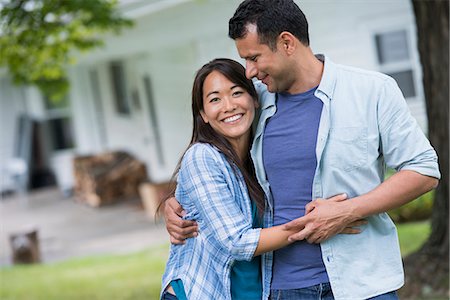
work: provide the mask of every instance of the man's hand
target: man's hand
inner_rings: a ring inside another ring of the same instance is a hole
[[[310,243],[320,243],[339,233],[354,234],[360,233],[359,229],[353,227],[359,226],[367,223],[367,221],[362,220],[353,214],[353,210],[350,201],[345,201],[348,195],[344,194],[342,194],[326,199],[316,199],[305,206],[305,216],[296,219],[284,225],[286,230],[295,230],[299,231],[289,237],[289,241],[295,241],[306,240]]]
[[[184,220],[182,218],[186,213],[178,202],[175,197],[171,197],[165,201],[164,210],[164,217],[166,225],[166,228],[170,236],[170,242],[173,244],[185,244],[185,239],[197,236],[198,229],[196,221]]]

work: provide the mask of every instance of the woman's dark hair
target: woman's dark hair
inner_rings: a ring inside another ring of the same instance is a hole
[[[299,7],[291,0],[246,0],[241,3],[233,16],[229,21],[229,37],[235,40],[244,37],[247,33],[247,25],[252,24],[256,25],[260,43],[268,45],[273,52],[276,48],[276,44],[277,38],[281,32],[286,31],[290,32],[302,42],[305,46],[309,46],[308,22],[305,16]]]
[[[216,146],[236,172],[237,168],[243,175],[248,191],[250,197],[256,204],[259,214],[262,215],[265,205],[264,194],[260,186],[257,181],[254,166],[249,154],[247,162],[242,162],[227,139],[212,128],[209,123],[205,123],[200,113],[203,109],[203,85],[208,75],[215,71],[219,72],[232,82],[246,90],[253,99],[257,99],[257,94],[252,81],[246,78],[244,66],[233,60],[224,58],[217,58],[206,64],[197,71],[194,81],[192,92],[192,105],[193,127],[192,137],[189,145],[187,149],[196,143],[206,143]],[[175,191],[175,179],[178,174],[181,165],[182,157],[176,168],[172,177],[172,186],[169,196],[173,196]],[[250,139],[253,139],[251,134]]]

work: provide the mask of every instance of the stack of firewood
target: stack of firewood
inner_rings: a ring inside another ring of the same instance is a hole
[[[91,206],[96,207],[116,202],[122,199],[127,199],[139,196],[138,188],[140,183],[147,181],[147,174],[145,164],[125,152],[116,151],[93,156],[83,156],[74,158],[75,195],[77,199]]]
[[[176,183],[167,182],[156,184],[155,183],[143,182],[139,188],[141,201],[142,201],[147,217],[152,220],[158,220],[162,215],[164,207],[164,199],[171,195],[172,189]]]

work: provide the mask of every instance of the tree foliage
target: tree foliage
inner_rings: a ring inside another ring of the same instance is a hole
[[[401,298],[410,299],[416,298],[439,299],[448,299],[449,293],[449,2],[445,0],[424,1],[420,0],[413,0],[412,4],[416,19],[418,39],[418,44],[423,74],[423,83],[426,102],[428,121],[428,132],[429,138],[438,155],[441,174],[441,179],[438,187],[434,193],[435,197],[431,220],[432,230],[428,240],[419,251],[407,257],[405,261],[406,284],[399,294]]]
[[[66,70],[68,64],[74,62],[73,54],[74,50],[83,51],[89,50],[102,45],[99,34],[109,31],[117,33],[125,27],[133,25],[131,21],[119,15],[116,9],[116,0],[0,0],[0,66],[7,67],[15,83],[36,85],[45,95],[53,99],[60,99],[67,93],[69,85]]]

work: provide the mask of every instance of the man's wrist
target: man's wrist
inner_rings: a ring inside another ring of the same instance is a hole
[[[347,205],[347,211],[349,215],[349,223],[359,220],[365,217],[360,206],[362,201],[361,201],[360,197],[355,197],[343,202]]]

